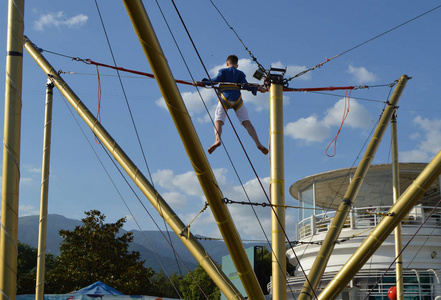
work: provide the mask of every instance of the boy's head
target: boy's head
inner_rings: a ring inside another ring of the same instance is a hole
[[[238,57],[235,55],[230,55],[229,57],[228,55],[226,62],[228,67],[237,67],[238,65]]]

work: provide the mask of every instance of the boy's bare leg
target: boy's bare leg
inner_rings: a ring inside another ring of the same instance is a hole
[[[214,125],[215,137],[215,141],[213,145],[208,148],[208,153],[211,154],[215,149],[221,145],[221,138],[223,122],[221,121],[215,121]]]
[[[251,136],[255,143],[258,149],[264,154],[268,154],[269,150],[261,144],[257,135],[257,133],[254,127],[249,120],[247,121],[242,122],[242,124],[246,129],[249,135]]]

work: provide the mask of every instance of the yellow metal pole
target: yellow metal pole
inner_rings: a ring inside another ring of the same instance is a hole
[[[364,178],[372,161],[397,105],[402,92],[409,78],[405,75],[402,75],[399,80],[387,107],[384,111],[382,116],[364,155],[357,169],[345,195],[340,205],[337,210],[324,241],[314,262],[308,275],[308,281],[306,281],[298,298],[300,300],[310,299],[317,288],[333,250],[336,242],[347,218],[352,205],[364,180]]]
[[[397,130],[396,109],[392,118],[391,125],[392,147],[392,157],[393,161],[392,165],[393,183],[393,198],[395,204],[400,196],[399,166],[398,155],[398,137]],[[401,222],[396,225],[395,231],[395,252],[396,260],[395,264],[396,268],[396,280],[397,300],[403,300],[404,298],[403,268],[403,264],[401,252],[402,247],[401,226]]]
[[[18,228],[19,185],[20,175],[20,152],[22,92],[23,43],[24,15],[24,0],[10,0],[8,6],[8,18],[6,64],[5,97],[3,148],[2,195],[1,214],[0,245],[0,299],[5,300],[15,299],[17,282]]]
[[[441,150],[415,180],[406,190],[392,207],[388,213],[368,236],[362,244],[318,297],[319,300],[332,300],[339,296],[340,294],[350,281],[381,245],[394,229],[406,216],[417,203],[420,198],[441,173]]]
[[[278,206],[272,207],[272,296],[274,300],[284,300],[287,298],[286,273],[285,222],[285,198],[284,189],[285,185],[284,172],[284,154],[283,119],[283,87],[281,83],[282,76],[276,75],[272,75],[272,83],[270,89],[270,135],[271,175],[270,179],[271,185],[271,203]]]
[[[231,282],[192,234],[188,233],[186,225],[184,224],[136,166],[82,102],[75,94],[57,72],[41,54],[33,44],[25,36],[25,48],[45,73],[52,77],[54,84],[73,107],[115,159],[123,168],[167,223],[193,255],[199,263],[218,286],[223,293],[230,299],[244,299]]]
[[[48,201],[50,162],[51,131],[52,125],[53,89],[54,85],[49,79],[47,83],[46,96],[45,116],[44,127],[43,154],[42,165],[41,195],[40,200],[40,217],[39,228],[38,251],[37,263],[36,286],[36,300],[44,300],[44,294],[45,267],[46,247],[47,225]]]
[[[190,117],[174,79],[144,6],[140,0],[123,0],[125,6],[134,28],[154,75],[166,104],[168,108],[196,174],[214,217],[225,242],[245,290],[249,298],[255,300],[264,299],[264,296],[250,262],[247,256],[239,234],[231,217],[230,213],[222,199],[224,198],[220,190]]]

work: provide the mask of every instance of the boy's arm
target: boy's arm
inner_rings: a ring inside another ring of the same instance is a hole
[[[220,69],[216,77],[211,78],[211,82],[209,79],[205,78],[202,79],[202,81],[197,81],[193,83],[193,85],[202,86],[211,85],[213,84],[211,83],[216,84],[223,81],[222,80],[223,75],[221,71]]]
[[[241,84],[242,84],[242,89],[250,91],[253,95],[256,95],[258,90],[258,86],[253,85],[249,85],[246,79],[246,76],[242,71],[238,79],[238,83]]]

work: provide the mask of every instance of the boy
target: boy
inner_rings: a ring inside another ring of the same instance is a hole
[[[208,152],[210,154],[218,147],[221,145],[221,139],[222,129],[226,116],[226,110],[230,108],[234,109],[237,117],[240,122],[246,129],[260,151],[264,154],[268,154],[268,149],[261,144],[257,135],[256,131],[249,119],[247,110],[243,104],[239,85],[234,85],[235,83],[246,84],[248,83],[245,75],[242,71],[238,70],[238,57],[235,55],[229,55],[226,61],[226,68],[221,69],[216,77],[212,78],[212,83],[220,83],[219,88],[219,96],[220,100],[216,109],[215,116],[215,141],[212,146],[209,147]],[[266,88],[262,86],[251,87],[246,85],[245,84],[244,89],[251,91],[253,95],[256,95],[258,90],[262,92],[266,92]],[[211,83],[207,79],[203,79],[202,83],[206,85]]]

